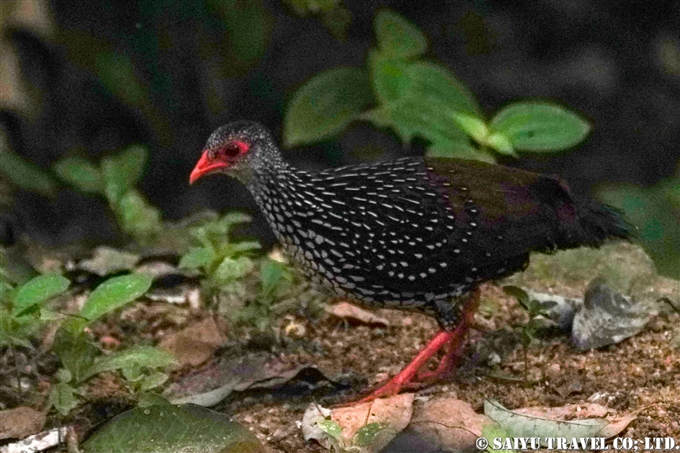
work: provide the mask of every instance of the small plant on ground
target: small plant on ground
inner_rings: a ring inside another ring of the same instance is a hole
[[[524,358],[524,380],[528,382],[528,348],[537,341],[536,335],[542,329],[550,325],[548,318],[548,311],[549,307],[532,298],[522,289],[516,286],[507,285],[502,288],[505,293],[516,298],[520,302],[520,306],[524,308],[528,314],[529,320],[526,325],[522,326],[521,334]]]
[[[130,274],[109,279],[93,290],[76,316],[70,316],[64,319],[56,334],[54,350],[59,356],[62,367],[57,373],[58,383],[51,388],[50,403],[64,416],[77,406],[82,395],[81,386],[89,379],[102,372],[113,371],[120,371],[128,390],[137,398],[149,391],[159,387],[164,383],[168,376],[160,371],[174,362],[173,355],[151,346],[136,346],[104,356],[92,342],[86,330],[89,325],[111,312],[133,302],[144,294],[151,286],[151,277],[141,274]]]
[[[81,157],[68,157],[60,160],[53,167],[55,173],[66,183],[86,194],[91,194],[101,196],[105,198],[116,217],[121,230],[143,244],[151,243],[162,230],[160,210],[149,204],[143,196],[135,187],[142,177],[148,155],[147,149],[138,145],[128,147],[115,155],[104,158],[98,166]]]

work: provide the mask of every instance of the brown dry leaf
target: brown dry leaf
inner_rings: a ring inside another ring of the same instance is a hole
[[[218,325],[211,316],[186,328],[178,332],[167,335],[159,344],[160,347],[174,355],[180,366],[197,366],[211,358],[215,350],[224,343],[226,339],[224,333],[224,327]]]
[[[475,440],[481,436],[484,425],[495,424],[489,417],[475,412],[467,402],[448,396],[428,400],[422,404],[416,405],[411,423],[409,427],[435,446],[446,451],[458,451],[464,449],[475,448]]]
[[[325,449],[345,451],[354,451],[360,453],[376,453],[382,450],[400,432],[407,427],[412,415],[413,394],[402,394],[387,398],[378,399],[372,402],[362,403],[330,410],[313,403],[308,406],[300,424],[305,440],[313,439],[319,442]],[[329,432],[329,424],[335,425]],[[327,428],[321,428],[323,423]]]
[[[389,321],[382,317],[376,315],[369,311],[356,306],[347,302],[341,302],[325,307],[326,312],[341,319],[346,319],[358,321],[367,324],[379,324],[385,326],[389,326]]]
[[[553,407],[535,406],[517,409],[512,412],[555,420],[567,420],[580,419],[592,417],[605,417],[610,410],[606,407],[599,404],[589,403],[583,404],[569,404],[559,407]]]
[[[637,415],[627,415],[610,420],[609,424],[603,427],[599,434],[601,437],[610,438],[615,436],[622,432],[631,422],[637,418]]]
[[[362,403],[350,406],[333,409],[331,413],[331,419],[337,422],[342,429],[342,436],[345,441],[350,442],[356,432],[362,427],[370,423],[379,423],[387,425],[396,434],[406,428],[411,420],[413,409],[414,394],[410,393],[406,393],[387,398],[379,398],[372,402]]]
[[[46,420],[46,416],[44,412],[37,411],[29,407],[18,407],[16,408],[0,411],[0,439],[22,439],[40,431],[44,425]]]

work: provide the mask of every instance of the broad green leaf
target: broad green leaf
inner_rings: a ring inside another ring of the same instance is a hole
[[[375,19],[375,31],[377,38],[379,47],[381,52],[391,57],[406,58],[416,57],[425,53],[427,49],[427,39],[423,33],[412,23],[393,11],[386,10],[380,12]]]
[[[476,160],[492,163],[495,162],[494,156],[491,154],[481,149],[476,148],[470,144],[469,140],[466,139],[455,142],[444,139],[440,139],[434,144],[427,148],[427,156],[435,158],[454,158]]]
[[[342,431],[341,427],[336,421],[330,420],[319,420],[316,425],[325,433],[329,436],[337,441],[341,440]]]
[[[97,75],[105,87],[120,99],[127,104],[139,107],[143,107],[148,104],[148,97],[146,88],[137,75],[134,65],[130,58],[125,54],[113,52],[97,52],[96,57],[95,64]]]
[[[225,245],[226,255],[233,255],[253,250],[258,250],[262,247],[258,241],[241,241],[239,242],[231,243]]]
[[[112,278],[99,285],[90,295],[85,302],[80,315],[90,321],[96,320],[104,315],[133,301],[140,297],[150,288],[152,281],[150,276],[143,274],[131,274]]]
[[[418,98],[422,104],[433,102],[437,105],[441,105],[452,114],[452,120],[454,115],[462,113],[482,121],[482,113],[475,97],[465,84],[458,80],[452,72],[443,66],[423,61],[417,61],[406,66],[406,75],[412,82],[412,86],[414,91],[411,95]]]
[[[265,450],[253,434],[230,419],[227,415],[194,405],[176,406],[163,404],[141,408],[136,408],[115,417],[92,434],[82,445],[85,453],[135,452],[168,453],[182,452],[187,453],[264,453]]]
[[[193,269],[197,269],[202,267],[206,269],[209,268],[215,258],[214,252],[210,249],[205,247],[192,247],[181,259],[179,263],[179,268]]]
[[[52,167],[56,174],[65,182],[84,193],[100,194],[104,194],[104,180],[101,171],[93,164],[85,158],[73,156],[61,159]]]
[[[368,106],[374,102],[371,87],[367,73],[363,69],[355,68],[335,68],[321,73],[315,76],[303,85],[294,95],[287,109],[284,122],[284,141],[287,147],[316,142],[331,138],[340,132]]]
[[[268,39],[272,20],[271,15],[259,0],[210,0],[206,3],[218,15],[225,25],[229,34],[229,46],[228,50],[236,60],[232,64],[242,71],[247,67],[255,63],[264,53]]]
[[[541,102],[526,101],[514,103],[504,108],[495,115],[490,124],[490,133],[500,133],[509,139],[515,149],[527,151],[556,151],[572,147],[583,141],[590,131],[590,124],[579,116],[558,105]]]
[[[25,159],[18,154],[11,150],[4,136],[0,134],[0,174],[5,177],[19,187],[25,190],[37,193],[44,196],[52,196],[56,194],[57,190],[57,184],[50,175],[34,164]]]
[[[139,240],[147,239],[159,232],[162,228],[160,211],[155,207],[149,204],[137,190],[129,190],[119,198],[119,203],[116,211],[119,217],[119,221],[124,232]]]
[[[516,156],[516,152],[510,139],[504,134],[499,132],[489,134],[484,143],[497,151],[502,154]]]
[[[479,117],[470,115],[469,113],[455,113],[453,119],[463,131],[479,143],[484,144],[488,135],[488,128],[484,122]]]
[[[397,432],[387,424],[383,423],[370,423],[363,426],[357,431],[353,437],[352,442],[353,445],[373,452],[379,452],[396,436]]]
[[[483,426],[482,431],[482,436],[487,440],[489,447],[485,450],[492,453],[514,453],[515,450],[510,450],[496,449],[493,447],[497,446],[497,442],[501,442],[501,446],[505,439],[512,440],[511,436],[502,428],[496,423],[491,423]]]
[[[680,205],[677,201],[676,195],[680,190],[680,178],[671,178],[653,187],[643,188],[630,185],[617,185],[608,187],[599,191],[598,198],[607,203],[621,210],[628,221],[637,228],[638,240],[654,262],[659,273],[671,278],[680,279],[680,221]]]
[[[91,342],[88,336],[82,330],[74,334],[75,326],[67,327],[62,326],[57,332],[53,349],[58,355],[62,365],[65,368],[70,372],[75,382],[79,382],[86,373],[92,364],[99,351]]]
[[[113,203],[117,203],[120,198],[138,182],[142,177],[147,159],[147,149],[140,145],[133,145],[118,153],[102,160],[101,166],[105,183],[105,191],[108,199]]]
[[[240,278],[251,272],[254,266],[252,260],[246,257],[241,257],[234,259],[227,256],[220,264],[214,272],[214,277],[217,282],[222,283],[227,283],[232,280]]]
[[[51,387],[49,399],[49,404],[55,408],[63,417],[69,414],[71,410],[78,406],[78,401],[75,394],[75,389],[70,385],[61,381]]]
[[[285,271],[285,265],[269,259],[263,261],[260,267],[260,279],[262,287],[262,293],[267,297],[272,296],[279,286]]]
[[[484,404],[484,413],[513,437],[535,437],[539,436],[543,438],[549,437],[579,438],[598,437],[601,430],[610,423],[605,419],[585,419],[569,421],[558,421],[536,416],[525,415],[511,411],[494,401],[486,400]]]
[[[19,316],[26,311],[33,307],[41,304],[52,297],[65,291],[70,286],[70,281],[61,275],[55,274],[46,274],[34,278],[18,288],[13,298],[13,311],[15,316]]]
[[[407,67],[413,64],[412,62],[396,59],[385,58],[383,54],[373,51],[370,52],[368,61],[371,72],[371,77],[372,87],[378,100],[383,104],[388,104],[399,101],[401,99],[410,96],[416,91],[412,85],[415,82],[407,75]]]
[[[86,380],[91,377],[102,372],[117,370],[122,370],[136,366],[146,368],[154,369],[167,367],[175,362],[173,355],[161,349],[149,346],[136,346],[124,350],[115,352],[97,359],[82,377],[81,380]]]
[[[167,374],[160,372],[156,372],[144,378],[139,389],[140,391],[145,392],[161,387],[167,381],[169,377]]]

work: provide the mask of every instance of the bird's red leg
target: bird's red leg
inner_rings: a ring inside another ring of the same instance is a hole
[[[453,364],[457,361],[464,337],[469,328],[475,311],[478,305],[478,291],[475,291],[467,300],[463,309],[463,316],[460,324],[452,331],[439,331],[405,368],[393,378],[366,397],[360,400],[358,403],[372,401],[378,398],[396,395],[404,388],[414,387],[414,379],[419,371],[432,356],[445,346],[449,349],[433,373],[428,373],[424,376],[426,380],[431,381],[445,375]]]

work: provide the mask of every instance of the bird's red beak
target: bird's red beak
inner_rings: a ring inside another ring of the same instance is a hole
[[[189,181],[191,185],[192,184],[201,177],[217,169],[226,167],[229,165],[222,161],[210,158],[210,154],[208,151],[204,151],[201,157],[194,168],[190,175]]]

